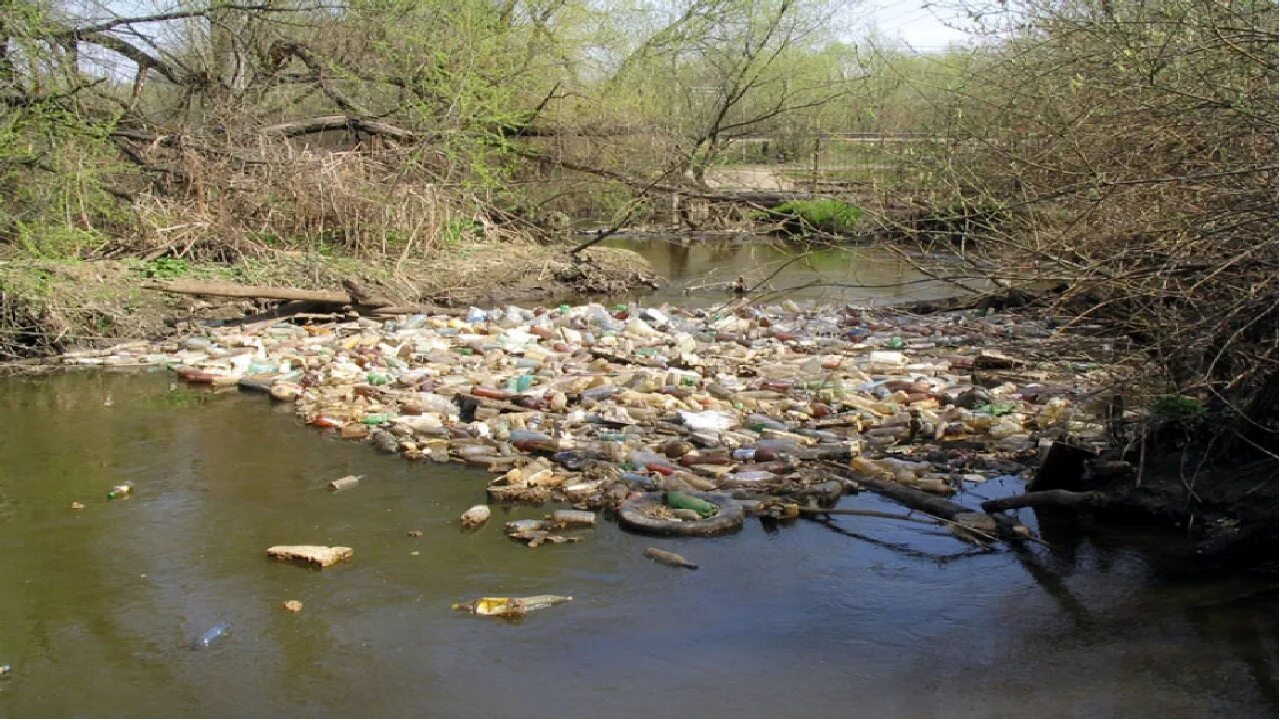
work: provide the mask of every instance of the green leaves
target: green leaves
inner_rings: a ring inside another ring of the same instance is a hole
[[[819,200],[796,200],[777,205],[770,209],[771,214],[794,217],[809,228],[823,230],[830,232],[851,232],[863,213],[861,209],[851,203],[830,199]]]

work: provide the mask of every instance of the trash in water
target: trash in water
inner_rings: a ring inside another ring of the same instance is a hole
[[[272,546],[266,551],[269,556],[277,559],[306,562],[314,565],[320,568],[324,568],[353,556],[353,551],[350,547],[302,546]]]
[[[74,500],[71,504],[71,510],[81,510],[85,508],[84,504]]]
[[[107,499],[111,500],[123,498],[132,494],[134,486],[132,482],[126,482],[115,486],[108,491],[106,495]]]
[[[328,488],[333,491],[340,491],[350,489],[356,487],[364,476],[356,475],[348,475],[332,481],[328,484]]]
[[[559,544],[576,542],[580,541],[582,537],[555,535],[552,530],[558,529],[562,525],[550,520],[527,519],[507,522],[504,529],[505,533],[509,538],[524,543],[531,548],[536,548],[544,544]]]
[[[299,613],[303,608],[303,604],[297,600],[288,600],[283,603],[282,606],[285,610],[291,613]]]
[[[462,514],[460,521],[462,527],[470,529],[478,527],[484,524],[489,519],[491,512],[488,506],[484,505],[477,505],[472,507]]]
[[[192,650],[197,650],[209,647],[214,642],[227,633],[231,627],[230,622],[222,622],[211,627],[194,640],[191,646]]]
[[[696,513],[697,517],[703,519],[712,517],[719,513],[719,508],[712,503],[680,492],[668,491],[665,495],[665,503],[669,508],[689,510]]]
[[[502,617],[511,618],[520,617],[528,613],[572,601],[572,596],[544,595],[521,597],[484,597],[470,603],[452,603],[452,609],[471,613],[477,615]]]
[[[649,548],[644,551],[644,555],[658,563],[672,567],[683,568],[694,570],[698,569],[698,565],[690,562],[680,555],[672,552],[666,551],[656,548]]]
[[[570,525],[579,525],[594,526],[598,520],[595,513],[590,511],[561,509],[554,511],[551,519],[554,524],[567,526]]]
[[[91,351],[66,354],[65,364],[166,363],[187,382],[217,384],[244,382],[286,404],[307,424],[415,461],[458,462],[494,474],[484,491],[489,503],[542,505],[555,502],[586,511],[620,510],[636,493],[732,493],[734,500],[760,502],[768,514],[790,518],[792,505],[816,501],[812,490],[831,482],[831,460],[862,476],[945,496],[977,476],[990,477],[1021,469],[1041,442],[1066,438],[1083,448],[1105,444],[1105,411],[1093,394],[1106,377],[1107,340],[1057,331],[1050,318],[956,310],[921,316],[896,310],[844,306],[803,308],[791,301],[768,307],[737,306],[712,310],[590,304],[549,308],[471,308],[465,315],[421,314],[384,321],[362,316],[310,327],[290,324],[202,329],[202,337],[96,355]],[[708,534],[737,528],[736,516],[710,524],[709,507],[645,502],[649,532]],[[516,539],[533,544],[572,541],[549,527],[520,527]],[[837,486],[837,493],[857,489],[853,481]],[[1061,360],[1085,356],[1091,363]]]

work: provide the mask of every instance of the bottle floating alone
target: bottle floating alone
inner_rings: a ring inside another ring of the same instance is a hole
[[[230,622],[221,622],[211,627],[203,633],[191,643],[191,649],[198,650],[210,647],[217,640],[227,634],[231,627]]]
[[[106,496],[108,500],[120,499],[131,495],[133,491],[134,486],[132,482],[126,482],[117,485],[107,492]]]
[[[481,598],[471,603],[453,603],[452,609],[468,612],[477,615],[494,616],[511,618],[520,617],[529,612],[543,609],[573,600],[571,596],[543,595],[537,595],[520,598],[516,597],[487,597]]]

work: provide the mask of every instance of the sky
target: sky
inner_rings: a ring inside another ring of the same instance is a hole
[[[953,7],[939,7],[924,0],[864,0],[860,4],[852,6],[842,14],[849,26],[847,33],[850,40],[856,40],[873,27],[881,37],[925,52],[943,49],[951,43],[965,44],[972,38],[969,34],[948,25],[957,23],[958,11]]]

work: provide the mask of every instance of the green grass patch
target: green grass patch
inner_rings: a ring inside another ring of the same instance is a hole
[[[16,222],[15,246],[27,258],[38,260],[71,261],[77,260],[87,252],[106,244],[106,238],[94,230],[88,230],[70,226]]]
[[[1165,395],[1156,397],[1151,403],[1150,408],[1152,414],[1164,422],[1190,425],[1206,419],[1209,409],[1198,399],[1183,395]]]
[[[863,215],[863,211],[853,204],[833,199],[820,199],[818,200],[794,200],[774,206],[771,210],[772,214],[797,219],[803,227],[831,232],[850,232]]]

